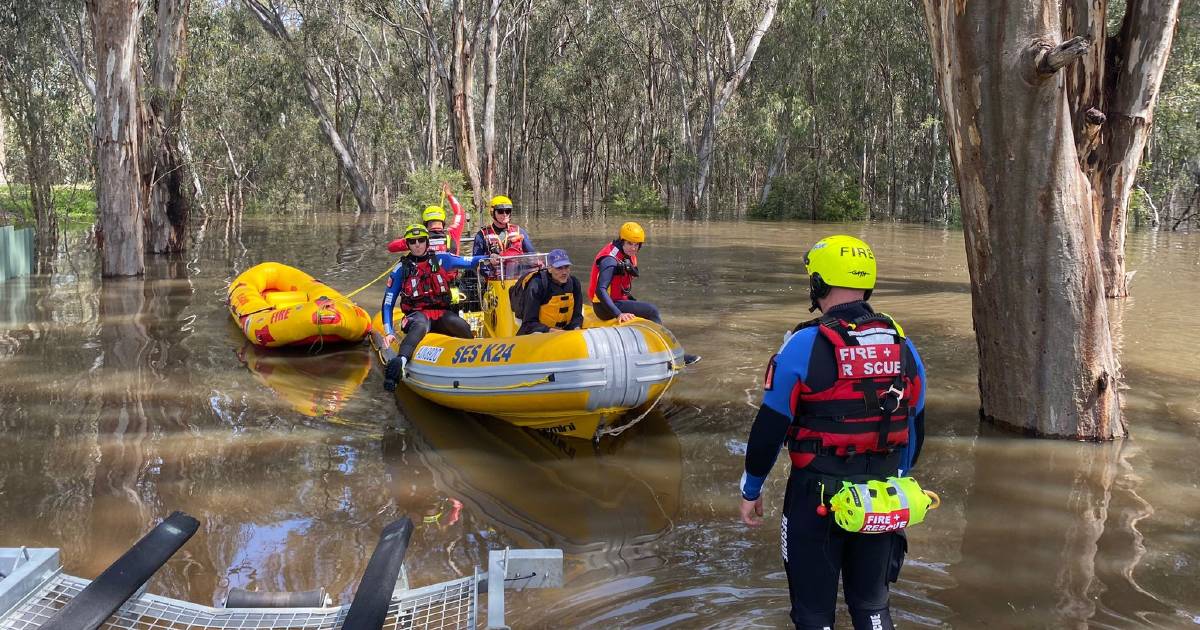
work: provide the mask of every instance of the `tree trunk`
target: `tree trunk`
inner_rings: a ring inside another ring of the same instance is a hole
[[[295,48],[284,24],[273,5],[264,7],[258,0],[243,0],[267,33],[280,40],[300,66],[299,71],[304,88],[307,103],[317,119],[322,132],[333,151],[356,199],[360,212],[374,212],[375,208],[372,200],[370,187],[358,166],[358,159],[351,147],[342,137],[324,105],[319,88],[303,61],[303,56]]]
[[[468,36],[465,12],[465,0],[455,0],[452,24],[453,36],[451,70],[450,74],[452,99],[451,118],[459,164],[472,190],[474,206],[481,213],[483,206],[483,197],[473,105],[474,85],[474,39]]]
[[[1051,0],[1011,1],[1002,9],[981,3],[947,3],[924,0],[925,18],[950,147],[960,192],[980,368],[981,416],[996,423],[1037,435],[1106,441],[1126,434],[1118,392],[1118,365],[1110,337],[1090,184],[1080,168],[1062,69],[1087,51],[1075,39],[1055,47],[1063,26]]]
[[[154,179],[150,182],[148,238],[149,251],[156,254],[180,252],[185,249],[191,201],[185,191],[189,170],[180,147],[180,134],[182,130],[182,102],[179,93],[184,77],[180,64],[186,48],[187,20],[191,0],[157,0],[157,16],[151,73],[151,87],[149,128],[145,130],[149,162],[142,167]]]
[[[485,51],[485,77],[483,127],[483,136],[484,150],[482,176],[482,187],[489,192],[495,192],[496,157],[495,152],[495,118],[498,64],[500,0],[491,0],[488,15],[487,37]]]
[[[1125,269],[1125,242],[1129,202],[1137,171],[1151,129],[1153,114],[1178,18],[1179,0],[1129,0],[1117,40],[1104,44],[1115,49],[1106,51],[1106,64],[1111,64],[1104,74],[1105,99],[1102,111],[1105,121],[1099,131],[1099,145],[1096,151],[1095,169],[1091,174],[1092,185],[1097,192],[1102,267],[1106,296],[1116,298],[1127,297],[1129,276]]]
[[[99,241],[102,252],[102,276],[139,276],[144,272],[143,207],[138,110],[140,104],[137,81],[138,30],[141,14],[138,0],[88,0],[87,5],[92,28],[95,49],[97,94],[94,131],[97,162],[97,198],[100,221]]]
[[[437,60],[432,42],[426,48],[428,57],[426,103],[427,116],[425,130],[425,145],[426,161],[430,167],[435,168],[440,164],[440,148],[438,138],[438,125],[437,104],[439,91],[437,88],[439,81],[437,70]]]
[[[688,200],[688,211],[695,212],[699,207],[707,191],[708,181],[712,166],[713,152],[720,119],[730,100],[749,70],[761,41],[773,22],[778,5],[778,0],[767,0],[762,17],[753,31],[740,59],[731,75],[722,84],[706,115],[700,139],[696,149],[697,171]]]

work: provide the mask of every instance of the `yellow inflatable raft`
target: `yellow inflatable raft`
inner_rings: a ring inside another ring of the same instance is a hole
[[[249,341],[257,346],[274,347],[293,345],[306,345],[323,342],[360,342],[370,329],[370,318],[368,313],[335,290],[297,269],[277,262],[265,262],[249,269],[238,276],[230,286],[228,297],[231,314]]]
[[[462,313],[476,332],[475,339],[461,339],[434,333],[426,335],[409,362],[403,383],[420,395],[445,407],[497,417],[512,424],[578,438],[595,439],[620,432],[629,411],[658,402],[684,365],[683,348],[669,330],[654,322],[637,318],[625,324],[599,321],[586,306],[583,330],[515,336],[518,325],[509,304],[509,287],[544,255],[510,257],[505,263],[507,277],[488,281],[481,297],[484,311]],[[376,316],[372,340],[384,364],[394,356],[398,346],[382,348],[382,314]]]

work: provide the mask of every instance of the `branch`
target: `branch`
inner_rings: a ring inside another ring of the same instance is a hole
[[[1085,36],[1077,36],[1052,48],[1044,42],[1035,42],[1033,46],[1038,49],[1035,59],[1035,66],[1039,74],[1046,76],[1052,75],[1086,54],[1091,45],[1091,40]]]
[[[94,80],[87,71],[81,55],[77,54],[67,37],[64,26],[58,15],[52,15],[58,37],[63,48],[63,52],[76,76],[84,86],[95,102],[96,95],[96,88]]]

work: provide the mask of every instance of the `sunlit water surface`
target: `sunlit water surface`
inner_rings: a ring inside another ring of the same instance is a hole
[[[418,522],[406,563],[414,585],[446,580],[485,565],[489,548],[551,546],[566,551],[566,588],[512,594],[508,619],[515,627],[778,627],[787,625],[787,585],[778,554],[778,513],[788,468],[783,457],[766,488],[769,525],[753,530],[736,521],[737,482],[765,362],[790,327],[808,316],[801,260],[806,246],[830,232],[847,230],[873,243],[882,275],[873,303],[897,317],[920,348],[928,368],[928,437],[917,475],[943,498],[943,507],[910,532],[910,556],[893,594],[893,615],[907,627],[1195,627],[1200,621],[1200,379],[1200,329],[1187,316],[1200,289],[1200,236],[1156,232],[1130,236],[1134,297],[1111,308],[1127,382],[1126,409],[1134,437],[1120,444],[1100,445],[1018,439],[978,424],[976,352],[962,234],[918,226],[646,222],[650,241],[642,254],[637,296],[657,302],[670,329],[704,361],[686,371],[661,406],[637,429],[601,446],[542,436],[440,410],[411,395],[388,396],[365,347],[322,353],[267,353],[248,347],[223,305],[226,285],[240,270],[269,259],[298,266],[345,292],[367,283],[395,259],[384,247],[400,226],[333,213],[199,224],[192,249],[180,260],[152,259],[144,279],[99,282],[91,246],[71,238],[45,274],[0,284],[0,546],[61,546],[67,571],[92,578],[170,511],[183,510],[201,519],[201,529],[150,583],[152,592],[218,605],[231,587],[301,591],[323,586],[347,603],[383,525],[406,513]],[[589,260],[621,220],[542,217],[527,221],[538,248],[565,247],[585,282]],[[374,311],[383,294],[379,283],[357,297]],[[1025,386],[1026,375],[1013,371],[1013,388]]]

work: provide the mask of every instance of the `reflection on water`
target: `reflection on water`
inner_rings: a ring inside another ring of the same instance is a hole
[[[766,488],[769,526],[750,531],[736,522],[736,484],[764,363],[793,324],[808,317],[801,260],[805,246],[831,231],[846,229],[876,245],[883,275],[874,302],[900,319],[921,349],[929,371],[929,434],[918,472],[923,484],[940,492],[944,506],[910,533],[911,554],[893,596],[894,612],[906,627],[1194,627],[1200,615],[1200,457],[1200,367],[1192,358],[1200,333],[1180,317],[1180,297],[1200,294],[1200,237],[1169,233],[1133,234],[1128,245],[1134,297],[1110,308],[1127,384],[1126,408],[1133,439],[1113,446],[1025,440],[978,427],[975,353],[962,234],[914,226],[650,223],[636,294],[657,301],[672,332],[706,360],[685,372],[658,411],[621,439],[600,445],[542,436],[431,407],[416,396],[388,396],[361,345],[322,355],[264,353],[246,345],[222,304],[226,284],[241,270],[268,259],[293,264],[344,292],[366,283],[391,263],[389,218],[302,214],[281,222],[251,216],[235,222],[201,221],[185,259],[151,258],[145,279],[98,282],[93,253],[82,239],[66,239],[44,274],[0,284],[0,543],[62,547],[68,571],[94,577],[156,521],[178,508],[200,517],[203,528],[151,583],[152,590],[201,602],[219,602],[231,587],[302,590],[323,586],[347,602],[382,525],[407,512],[419,521],[409,558],[410,577],[418,585],[470,573],[496,547],[558,546],[567,552],[567,587],[509,598],[516,626],[678,626],[682,627],[779,626],[786,622],[786,582],[778,556],[778,511],[787,470],[781,461]],[[594,216],[569,222],[549,218],[527,222],[538,243],[587,261],[619,223]],[[382,286],[361,293],[361,303],[374,311]]]

